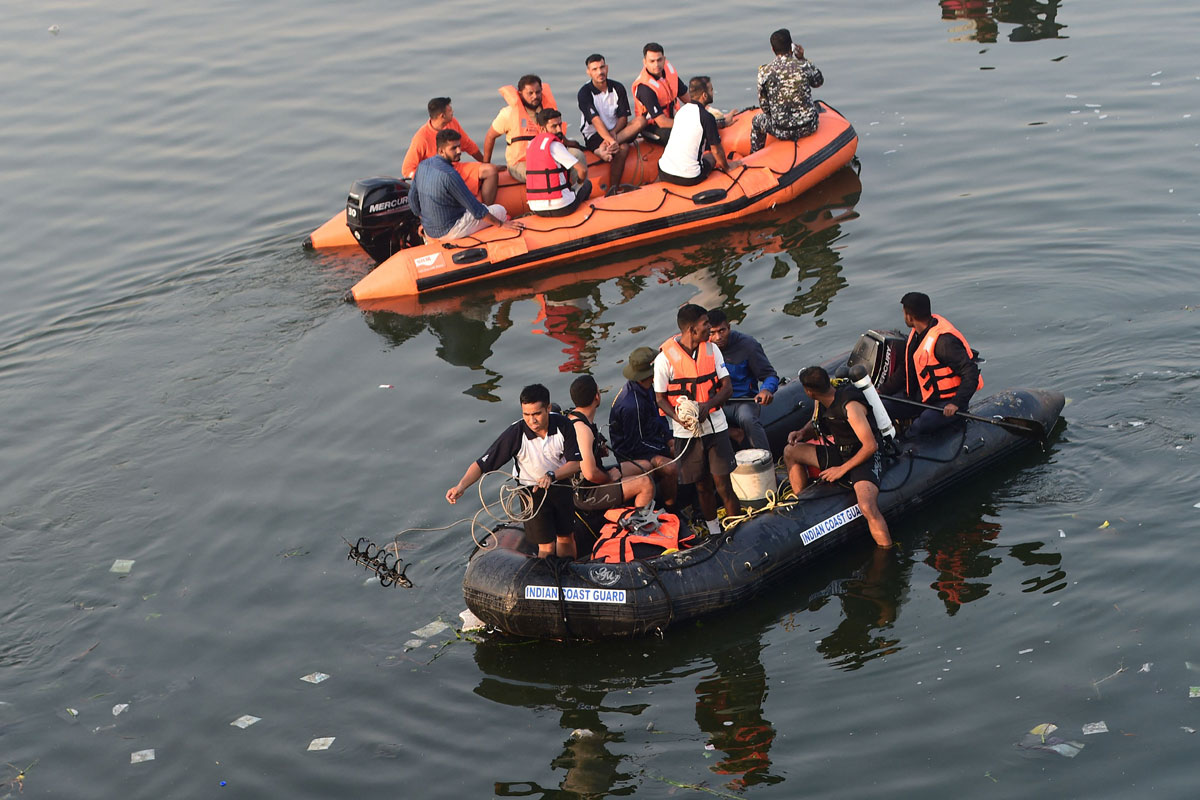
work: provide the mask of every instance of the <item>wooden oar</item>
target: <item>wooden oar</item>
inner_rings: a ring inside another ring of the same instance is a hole
[[[954,415],[967,419],[995,425],[1002,427],[1017,435],[1035,439],[1042,443],[1047,442],[1047,433],[1043,424],[1036,420],[1025,418],[1006,416],[990,418],[969,414],[962,411],[956,411]],[[941,407],[895,396],[891,396],[884,399],[907,404],[937,411],[944,411]]]

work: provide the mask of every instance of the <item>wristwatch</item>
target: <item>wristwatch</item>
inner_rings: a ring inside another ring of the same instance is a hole
[[[554,472],[555,471],[549,470],[545,473],[550,479],[552,483],[556,480],[556,476]]]

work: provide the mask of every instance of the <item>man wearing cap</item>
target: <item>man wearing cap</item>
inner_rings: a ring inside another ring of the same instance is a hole
[[[652,388],[654,371],[653,364],[657,353],[651,347],[637,347],[631,354],[623,370],[627,382],[616,395],[610,409],[609,424],[610,449],[620,462],[630,462],[645,471],[653,469],[660,498],[668,511],[675,513],[678,478],[678,466],[672,461],[671,440],[666,420],[659,412]]]
[[[961,332],[945,318],[931,314],[931,299],[924,293],[908,292],[901,299],[905,325],[912,329],[906,343],[903,369],[896,370],[879,390],[889,415],[898,420],[913,419],[906,435],[910,437],[933,433],[945,428],[954,422],[954,416],[960,409],[966,409],[973,394],[984,386],[977,361],[978,353],[972,350]],[[937,406],[939,410],[921,409],[908,403],[897,402],[886,395]]]

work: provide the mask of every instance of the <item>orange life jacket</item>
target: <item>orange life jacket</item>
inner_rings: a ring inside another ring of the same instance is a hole
[[[515,148],[516,158],[512,159],[512,163],[518,163],[525,160],[528,144],[542,129],[526,107],[516,87],[512,85],[507,85],[497,89],[509,106],[515,109],[518,119],[520,133],[516,137],[506,132],[506,144],[511,148]],[[556,102],[548,84],[543,81],[542,86],[542,108],[557,108]]]
[[[673,118],[677,110],[683,104],[678,95],[679,76],[675,69],[669,61],[664,61],[664,73],[661,79],[653,77],[644,67],[632,84],[630,91],[633,97],[636,113],[642,116],[649,116],[649,110],[637,98],[637,88],[641,85],[648,85],[655,92],[660,106],[669,117]]]
[[[653,557],[669,550],[676,550],[687,546],[693,536],[689,531],[682,541],[679,535],[680,525],[678,516],[664,512],[657,515],[657,530],[627,530],[628,519],[638,508],[614,508],[605,512],[605,518],[609,521],[602,527],[592,553],[592,560],[608,563],[625,563],[644,558]]]
[[[694,360],[673,337],[664,342],[660,349],[666,356],[671,366],[673,376],[665,393],[672,406],[677,406],[680,398],[686,396],[698,403],[704,402],[715,396],[720,384],[716,371],[716,365],[710,344],[706,341],[700,344]]]
[[[526,192],[528,200],[555,200],[563,197],[563,191],[569,184],[567,170],[556,161],[550,151],[554,142],[561,142],[559,138],[543,130],[535,136],[529,144],[526,156]]]
[[[934,400],[948,400],[953,398],[962,382],[962,378],[952,372],[951,368],[938,361],[934,352],[937,339],[942,335],[952,335],[959,339],[969,355],[974,354],[966,339],[954,325],[944,318],[934,315],[937,324],[927,329],[925,336],[912,355],[912,361],[920,389],[922,401],[927,402]],[[910,331],[906,347],[906,352],[916,334],[916,329]],[[983,389],[984,383],[980,374],[976,391]]]

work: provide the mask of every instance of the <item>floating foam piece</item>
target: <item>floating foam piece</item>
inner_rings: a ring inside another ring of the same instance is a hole
[[[113,717],[118,716],[129,708],[129,703],[122,703],[122,704],[113,705],[112,712]]]
[[[1090,735],[1104,733],[1108,732],[1107,724],[1103,721],[1099,721],[1097,722],[1089,723],[1082,725],[1082,733],[1085,735]]]
[[[424,639],[428,639],[441,632],[451,628],[449,624],[440,620],[436,620],[419,629],[411,631],[414,635]]]
[[[462,622],[462,626],[461,630],[465,632],[479,630],[484,630],[486,627],[485,623],[481,620],[472,612],[468,608],[458,614]]]
[[[146,749],[143,750],[132,752],[130,758],[130,763],[133,764],[156,760],[155,749]]]
[[[240,717],[231,722],[230,725],[243,729],[247,728],[261,720],[262,719],[248,714]]]
[[[331,676],[322,672],[314,672],[300,678],[300,680],[316,684],[318,684],[331,677]]]
[[[310,743],[307,749],[309,751],[319,751],[328,750],[337,737],[322,737],[320,738],[314,738]]]
[[[136,560],[128,559],[115,559],[110,570],[110,572],[118,574],[128,574],[131,570]]]

